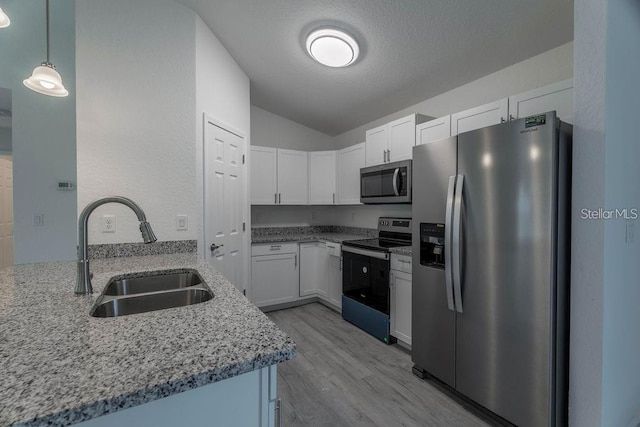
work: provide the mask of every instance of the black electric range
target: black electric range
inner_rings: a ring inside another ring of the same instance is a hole
[[[401,218],[381,217],[378,222],[379,238],[375,239],[363,239],[342,241],[343,267],[343,283],[342,314],[343,318],[387,343],[392,343],[389,327],[390,301],[390,248],[411,245],[411,218]]]

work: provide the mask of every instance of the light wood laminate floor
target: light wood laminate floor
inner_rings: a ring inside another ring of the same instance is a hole
[[[487,426],[494,422],[476,411],[470,412],[466,404],[443,390],[441,386],[421,379],[411,373],[412,364],[410,354],[396,345],[386,345],[342,319],[338,313],[318,303],[314,303],[290,309],[268,313],[269,317],[296,341],[298,353],[295,359],[278,365],[278,393],[282,401],[283,426]]]

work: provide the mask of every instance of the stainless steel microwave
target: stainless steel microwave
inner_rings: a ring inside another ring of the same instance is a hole
[[[402,161],[373,166],[360,169],[360,201],[365,204],[411,203],[412,197],[411,179],[412,173],[412,160]]]

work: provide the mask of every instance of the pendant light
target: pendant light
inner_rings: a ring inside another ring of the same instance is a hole
[[[46,62],[41,63],[41,65],[35,68],[31,76],[23,81],[24,85],[34,91],[46,95],[57,97],[64,97],[68,95],[68,91],[64,87],[60,74],[56,70],[55,66],[50,61],[49,26],[49,0],[46,0],[46,30],[47,52],[47,57]]]
[[[10,20],[6,13],[0,8],[0,28],[5,28],[9,26],[10,24]]]

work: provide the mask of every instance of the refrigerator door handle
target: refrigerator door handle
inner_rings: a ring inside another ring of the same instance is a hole
[[[455,192],[455,196],[453,218],[452,266],[454,293],[456,311],[463,314],[463,307],[461,289],[461,237],[462,217],[461,213],[464,184],[464,175],[460,174],[457,177]]]
[[[396,168],[394,171],[392,182],[393,182],[393,188],[395,196],[400,196],[400,194],[398,188],[398,179],[400,168]]]
[[[449,179],[447,195],[445,219],[445,281],[447,300],[449,310],[455,311],[453,291],[452,264],[451,249],[452,217],[456,176],[451,176]]]

